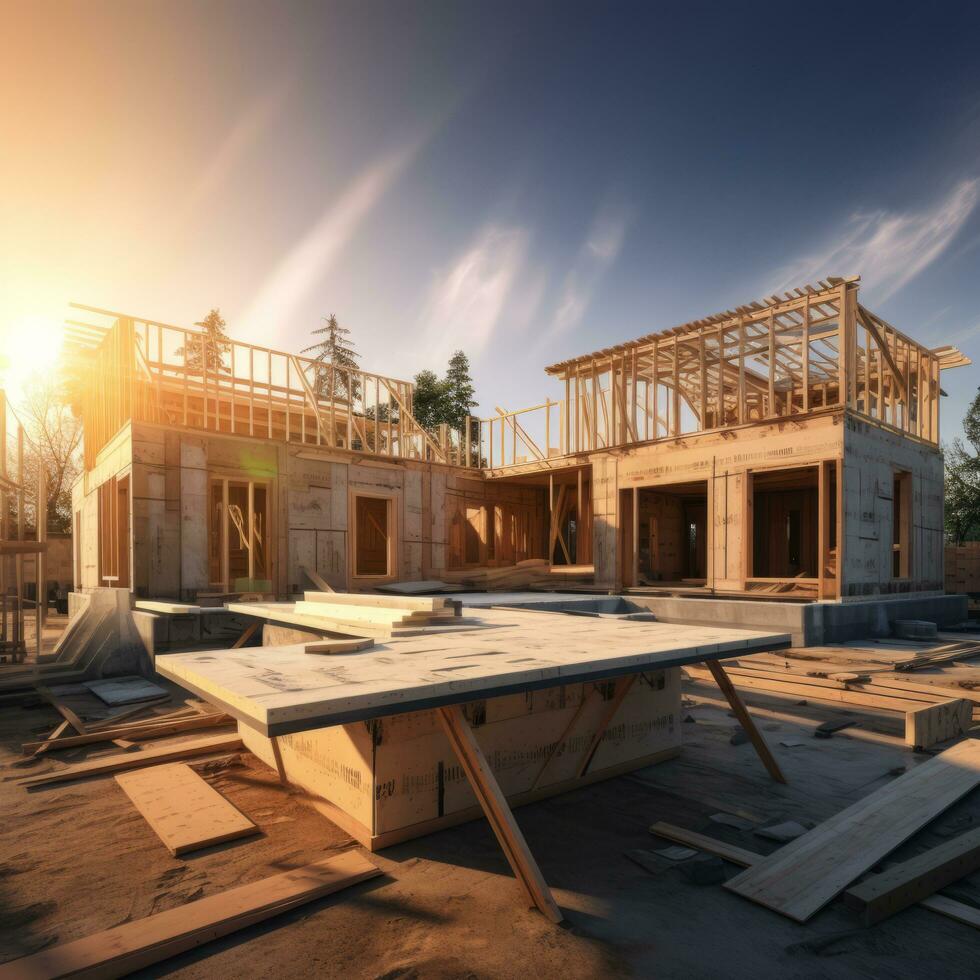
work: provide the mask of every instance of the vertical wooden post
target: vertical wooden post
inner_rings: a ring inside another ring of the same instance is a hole
[[[675,437],[680,434],[680,401],[679,378],[679,341],[675,336],[673,350],[673,381],[672,402],[671,425],[671,434]]]
[[[739,349],[738,372],[738,423],[744,423],[747,419],[745,367],[745,330],[744,317],[740,315],[738,319],[738,337]],[[774,362],[772,358],[772,349],[770,340],[770,376],[774,370]]]
[[[844,587],[845,530],[844,521],[845,516],[844,471],[844,464],[842,459],[836,459],[836,569],[837,577],[836,598],[842,598]]]
[[[809,338],[810,316],[810,301],[809,294],[806,295],[802,313],[803,317],[801,341],[802,345],[801,355],[802,361],[802,409],[805,414],[809,411],[809,366],[810,342]]]
[[[707,427],[707,372],[705,352],[705,339],[703,330],[699,330],[699,367],[700,389],[700,430],[704,431]]]
[[[769,403],[767,415],[770,419],[776,416],[775,391],[776,364],[775,353],[775,322],[773,313],[770,311],[767,322],[768,326],[768,355],[769,365],[768,398]]]
[[[829,499],[829,482],[827,478],[827,464],[822,461],[818,465],[818,567],[817,571],[818,583],[818,598],[825,599],[825,573],[829,549],[828,537],[829,533],[828,519]]]
[[[631,534],[632,540],[631,544],[632,548],[631,567],[631,586],[635,588],[639,585],[638,575],[639,571],[639,488],[634,485],[632,499],[632,517]]]
[[[839,402],[846,407],[852,407],[852,391],[853,379],[852,348],[854,344],[854,327],[848,297],[847,283],[841,283],[838,300],[839,308],[838,332],[839,392]]]

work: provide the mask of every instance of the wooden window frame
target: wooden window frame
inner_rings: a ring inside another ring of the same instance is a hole
[[[912,476],[911,471],[894,470],[892,474],[892,538],[890,554],[891,562],[889,572],[891,581],[909,581],[912,577],[913,499]],[[895,555],[898,555],[898,574],[895,573]],[[897,499],[896,488],[900,488],[900,499]]]
[[[207,507],[207,553],[209,588],[217,587],[226,592],[231,592],[228,522],[229,482],[248,485],[249,510],[250,514],[254,511],[254,492],[257,487],[263,487],[266,493],[265,530],[267,565],[266,577],[272,584],[275,592],[275,559],[273,547],[274,497],[274,478],[254,479],[240,473],[221,470],[208,470],[206,495]],[[219,482],[222,487],[222,504],[221,539],[219,546],[220,581],[211,581],[210,564],[213,529],[211,525],[211,504],[212,486]],[[249,579],[254,581],[254,559],[252,551],[254,524],[250,517],[249,526]]]

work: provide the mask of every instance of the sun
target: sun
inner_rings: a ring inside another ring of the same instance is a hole
[[[64,328],[62,323],[40,315],[29,315],[0,326],[0,388],[5,389],[9,398],[16,403],[22,396],[25,388],[32,377],[50,378],[56,368],[64,340]]]

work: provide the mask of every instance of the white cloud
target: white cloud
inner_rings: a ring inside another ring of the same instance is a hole
[[[424,305],[421,320],[426,335],[429,357],[437,356],[457,347],[472,355],[483,350],[500,323],[509,299],[514,292],[528,249],[529,233],[524,228],[487,225],[473,242],[442,272],[435,277]]]
[[[550,333],[552,336],[572,328],[579,323],[587,310],[603,276],[616,260],[622,247],[631,218],[623,208],[604,206],[599,211],[585,240],[581,246],[560,291]]]
[[[207,164],[191,188],[176,220],[180,226],[199,210],[207,206],[207,199],[214,191],[222,186],[240,159],[250,147],[256,145],[279,112],[293,84],[292,77],[283,77],[267,88],[256,98],[249,103],[227,132],[215,151],[209,155]]]
[[[934,262],[950,245],[976,206],[978,199],[978,179],[960,182],[946,197],[930,208],[900,213],[882,210],[855,213],[838,239],[827,244],[821,251],[803,256],[779,270],[772,278],[777,285],[766,289],[767,296],[830,275],[842,276],[860,274],[863,285],[874,293],[874,301],[879,304],[891,297]]]
[[[415,157],[424,140],[419,139],[381,157],[365,168],[321,214],[317,221],[281,260],[263,285],[240,323],[237,332],[242,337],[268,336],[270,330],[288,321],[292,313],[329,270],[364,220]]]

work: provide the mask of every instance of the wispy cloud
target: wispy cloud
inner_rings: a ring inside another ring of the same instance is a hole
[[[175,219],[175,223],[179,228],[200,208],[206,205],[208,199],[214,191],[222,186],[238,162],[251,147],[258,144],[262,136],[276,117],[292,87],[294,79],[290,76],[283,76],[264,90],[259,96],[249,102],[219,143],[216,150],[208,158],[208,163],[190,189],[186,198]]]
[[[625,239],[632,216],[621,206],[607,205],[600,208],[586,237],[564,281],[559,294],[550,332],[551,336],[569,330],[578,324],[585,314],[604,275],[617,259]]]
[[[509,299],[514,294],[518,278],[527,253],[530,236],[526,228],[518,227],[502,227],[492,224],[483,228],[472,243],[444,270],[435,276],[423,306],[421,319],[430,351],[442,354],[451,346],[463,348],[469,353],[477,353],[484,349],[501,322]]]
[[[302,301],[330,269],[344,248],[353,237],[364,220],[398,178],[413,161],[426,139],[418,138],[378,158],[364,169],[324,210],[314,224],[280,261],[262,286],[247,312],[239,323],[238,331],[241,336],[255,336],[287,321]]]
[[[776,272],[766,290],[768,295],[829,275],[861,274],[863,285],[874,292],[875,302],[881,303],[895,294],[938,259],[951,243],[977,205],[979,179],[963,180],[944,198],[931,207],[902,213],[882,210],[855,213],[840,236],[818,252],[810,253],[791,262]]]

